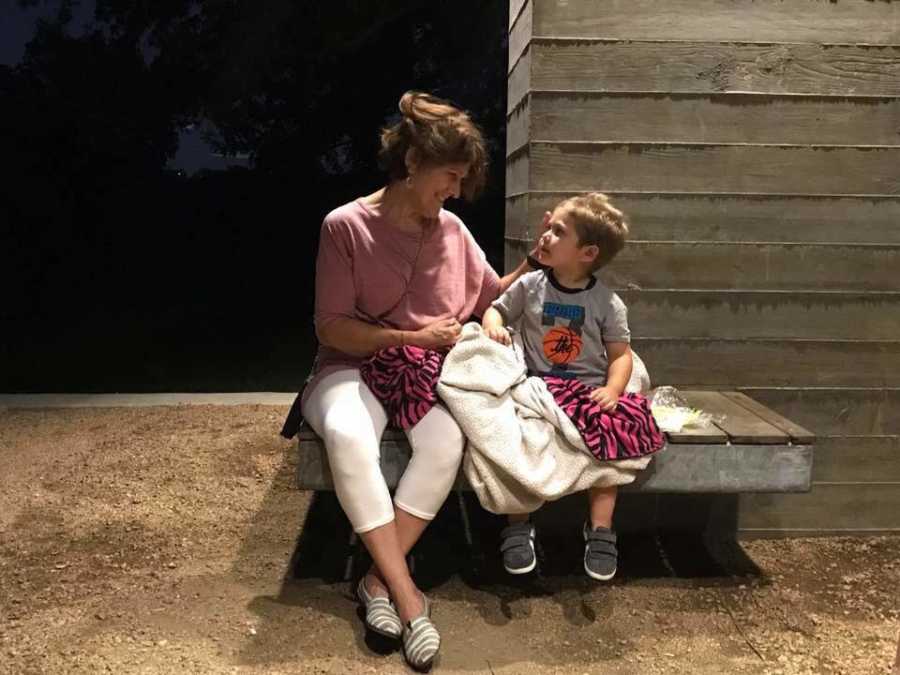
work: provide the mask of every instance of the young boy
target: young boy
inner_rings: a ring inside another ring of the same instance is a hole
[[[632,359],[626,308],[621,299],[593,276],[595,272],[611,261],[625,245],[628,229],[622,213],[611,205],[607,197],[599,193],[589,193],[563,200],[544,219],[545,232],[540,239],[537,261],[544,269],[521,276],[484,314],[482,325],[486,335],[499,343],[511,345],[510,336],[504,325],[519,324],[529,374],[550,378],[575,379],[594,388],[589,397],[605,412],[614,413],[631,374]],[[617,489],[613,486],[588,490],[589,520],[583,527],[585,542],[584,566],[587,574],[598,581],[612,579],[617,569],[616,536],[611,527]],[[535,569],[534,528],[527,514],[509,516],[509,524],[502,532],[501,550],[506,571],[512,574],[524,574]]]

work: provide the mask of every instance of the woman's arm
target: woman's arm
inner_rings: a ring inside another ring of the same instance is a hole
[[[514,281],[523,275],[540,268],[533,268],[528,263],[528,258],[526,258],[510,273],[500,278],[500,294],[504,293]],[[542,222],[538,230],[536,239],[534,245],[529,253],[529,258],[532,258],[538,251],[540,239],[547,228],[552,214],[549,212],[545,212]]]
[[[523,275],[532,271],[534,271],[528,264],[527,259],[521,262],[514,271],[500,278],[499,282],[500,286],[500,294],[503,294],[511,286],[514,281]]]
[[[461,326],[456,319],[441,319],[417,331],[400,330],[380,327],[355,319],[345,317],[332,320],[323,327],[316,329],[317,337],[320,343],[344,353],[356,356],[368,356],[381,349],[394,346],[412,345],[427,348],[436,348],[454,345],[461,332]]]

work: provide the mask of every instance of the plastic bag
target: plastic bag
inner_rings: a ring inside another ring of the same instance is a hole
[[[713,416],[701,410],[691,407],[681,396],[675,387],[667,386],[655,388],[650,396],[651,411],[661,431],[666,432],[681,432],[685,427],[698,428],[708,428],[714,426],[715,422],[724,422],[724,415]]]

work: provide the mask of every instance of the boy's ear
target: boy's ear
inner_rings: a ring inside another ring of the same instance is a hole
[[[591,262],[595,261],[598,256],[600,251],[599,246],[593,244],[582,247],[581,252],[582,262]]]

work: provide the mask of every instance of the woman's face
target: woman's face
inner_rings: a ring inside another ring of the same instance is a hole
[[[446,199],[451,197],[458,198],[461,192],[461,185],[469,170],[469,165],[465,163],[455,163],[433,166],[424,166],[413,172],[410,180],[413,197],[424,216],[428,218],[436,218]]]

